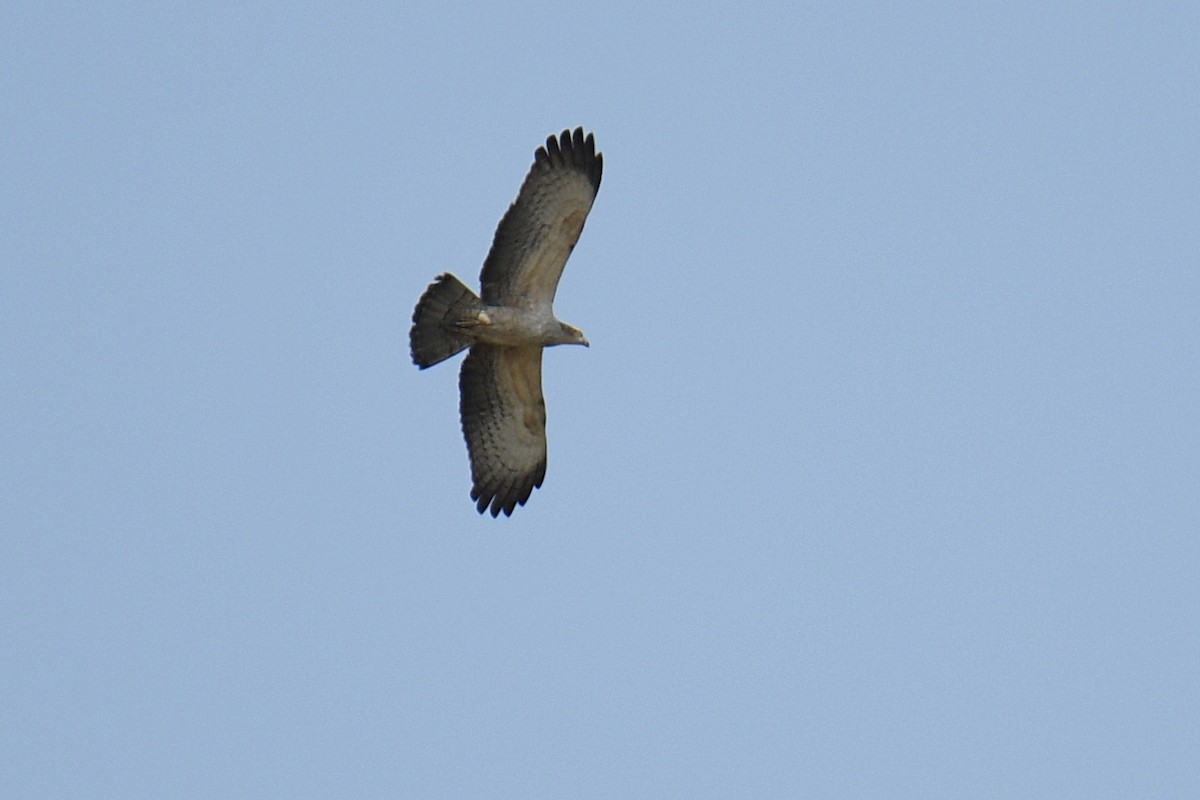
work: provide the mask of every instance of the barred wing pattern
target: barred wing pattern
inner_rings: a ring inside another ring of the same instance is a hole
[[[541,486],[547,466],[546,416],[541,384],[542,347],[538,346],[510,348],[476,344],[464,360],[460,374],[460,409],[463,431],[468,445],[473,485],[471,495],[480,514],[489,509],[493,518],[502,512],[509,516],[518,504],[523,505],[534,488]]]
[[[567,259],[580,235],[601,182],[604,157],[596,153],[593,134],[584,135],[581,127],[572,132],[565,131],[557,138],[549,136],[545,145],[536,151],[535,160],[516,199],[498,225],[491,248],[481,272],[482,298],[487,305],[510,305],[531,308],[551,305]]]

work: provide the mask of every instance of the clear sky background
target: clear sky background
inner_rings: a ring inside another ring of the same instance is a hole
[[[1200,795],[1200,9],[1195,3],[459,4],[25,3],[0,11],[0,193],[0,795],[9,798],[1195,797]],[[457,410],[457,361],[420,373],[408,360],[411,307],[435,274],[449,269],[473,284],[495,228],[546,135],[578,124],[594,131],[607,167],[601,192],[557,295],[557,315],[587,331],[592,348],[554,348],[544,359],[551,459],[546,484],[509,520],[475,513]]]

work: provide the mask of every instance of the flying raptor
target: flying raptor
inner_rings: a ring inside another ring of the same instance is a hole
[[[578,128],[548,138],[538,151],[517,197],[498,225],[491,249],[482,266],[480,296],[448,272],[438,276],[422,295],[414,311],[410,339],[413,362],[423,370],[470,347],[460,372],[460,416],[469,454],[473,485],[471,497],[480,513],[511,515],[543,481],[547,467],[546,416],[541,383],[542,350],[548,346],[563,344],[589,345],[581,330],[559,321],[553,314],[552,302],[564,267],[580,235],[601,183],[603,160],[591,135]]]

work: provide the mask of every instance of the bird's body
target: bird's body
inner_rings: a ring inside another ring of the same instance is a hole
[[[477,295],[453,275],[441,274],[422,296],[414,310],[410,341],[413,360],[423,370],[469,347],[460,375],[460,412],[471,463],[473,486],[471,494],[479,512],[510,515],[543,481],[546,468],[545,408],[541,387],[541,349],[558,344],[589,344],[581,331],[556,319],[553,312],[553,299],[562,270],[582,230],[601,180],[603,160],[595,151],[594,138],[578,128],[547,139],[545,147],[539,148],[518,196],[501,221],[481,273],[482,294]]]
[[[474,317],[468,318],[461,323],[462,328],[470,330],[474,342],[499,346],[520,346],[530,344],[539,344],[546,346],[560,344],[577,343],[574,329],[562,323],[545,307],[527,310],[511,307],[485,305]]]

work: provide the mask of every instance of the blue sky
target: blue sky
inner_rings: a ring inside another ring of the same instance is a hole
[[[0,793],[7,797],[1182,797],[1200,794],[1200,544],[1200,159],[1200,13],[1190,4],[530,4],[168,5],[15,3],[0,11],[3,233],[0,237]],[[448,269],[473,284],[495,227],[546,135],[579,124],[594,132],[605,159],[604,185],[557,294],[557,316],[586,330],[592,348],[555,348],[544,358],[550,449],[547,483],[509,520],[476,515],[457,415],[457,363],[418,373],[406,352],[411,306],[434,275]]]

